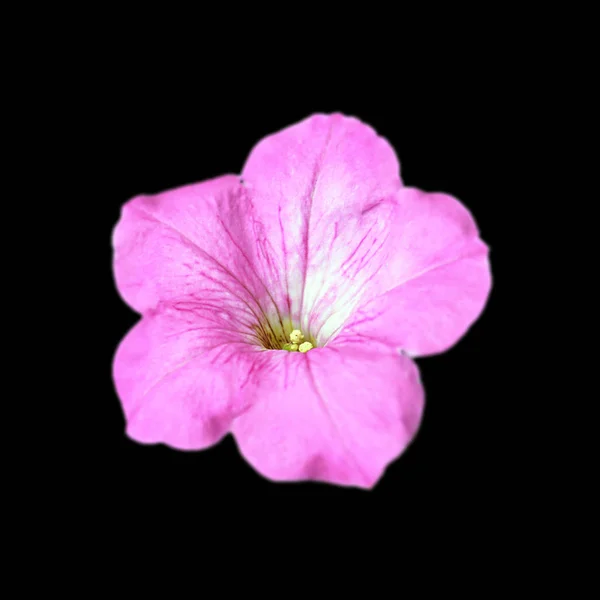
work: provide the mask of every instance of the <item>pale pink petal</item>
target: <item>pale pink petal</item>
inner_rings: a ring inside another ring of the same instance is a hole
[[[264,235],[271,243],[273,260],[284,279],[285,285],[273,291],[278,305],[289,314],[297,325],[306,330],[317,329],[322,322],[334,313],[342,323],[361,299],[362,289],[376,269],[376,261],[369,266],[370,259],[375,256],[380,263],[393,201],[389,200],[402,185],[397,157],[388,142],[377,135],[373,129],[356,119],[337,114],[325,115],[318,114],[261,140],[250,154],[243,171],[244,181],[253,198],[256,217],[264,227]],[[338,274],[335,290],[330,280]]]
[[[391,250],[388,260],[380,271],[370,290],[374,298],[362,306],[344,325],[339,334],[339,339],[379,340],[395,348],[401,348],[412,356],[422,356],[445,351],[459,340],[483,311],[491,288],[491,277],[487,246],[480,240],[474,220],[465,207],[451,196],[439,193],[431,194],[404,187],[397,195],[398,204],[390,224]]]
[[[365,488],[372,488],[383,473],[387,465],[401,454],[415,435],[422,415],[424,396],[416,366],[409,358],[379,345],[338,344],[324,348],[316,348],[305,354],[272,352],[260,373],[253,378],[258,399],[255,405],[233,422],[232,431],[242,454],[259,473],[274,481],[311,480]]]
[[[261,353],[257,347],[243,341],[227,319],[188,303],[175,303],[174,307],[161,307],[160,313],[144,317],[124,338],[115,355],[113,366],[113,377],[125,414],[128,435],[134,440],[144,443],[163,443],[179,449],[201,449],[216,443],[228,430],[231,420],[251,403],[253,395],[244,393],[245,381]]]
[[[276,314],[277,310],[269,291],[282,285],[280,275],[270,260],[269,242],[264,237],[262,226],[252,217],[252,204],[238,177],[229,175],[154,195],[135,197],[124,205],[120,219],[113,233],[115,280],[120,293],[132,308],[142,313],[152,310],[161,302],[171,303],[183,299],[197,302],[201,307],[224,311],[239,324],[255,324],[267,312]]]

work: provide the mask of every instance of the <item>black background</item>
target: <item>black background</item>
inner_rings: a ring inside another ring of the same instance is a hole
[[[91,202],[94,228],[98,233],[101,315],[97,322],[97,371],[91,394],[97,435],[93,442],[98,461],[95,472],[99,487],[127,490],[193,505],[210,497],[249,498],[276,498],[285,504],[299,498],[330,496],[339,501],[385,498],[427,511],[462,511],[497,500],[504,440],[497,427],[506,400],[498,394],[499,351],[497,340],[502,321],[498,313],[498,287],[502,285],[501,260],[498,256],[499,222],[507,208],[502,181],[511,159],[497,160],[507,134],[506,98],[497,80],[470,70],[462,75],[450,64],[416,77],[373,74],[367,66],[351,77],[336,71],[316,83],[298,75],[284,80],[267,72],[263,79],[244,71],[196,76],[192,71],[151,73],[133,60],[122,65],[118,73],[100,73],[88,92],[93,99],[85,113],[86,135],[93,135]],[[262,478],[239,455],[230,435],[210,450],[183,453],[160,445],[143,446],[125,437],[123,414],[111,380],[111,363],[117,345],[138,318],[119,298],[112,279],[110,237],[122,204],[135,194],[156,192],[228,173],[239,173],[252,146],[263,137],[315,113],[337,111],[356,116],[373,127],[390,141],[399,156],[404,184],[430,191],[444,191],[457,197],[473,212],[483,239],[490,246],[494,286],[485,312],[459,344],[442,355],[417,360],[426,393],[426,407],[420,431],[409,449],[389,468],[372,492],[317,483],[276,484]]]

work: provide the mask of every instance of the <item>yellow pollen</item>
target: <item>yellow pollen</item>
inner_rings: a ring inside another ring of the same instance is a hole
[[[300,344],[304,340],[304,336],[300,330],[296,329],[290,333],[290,340],[292,344]]]

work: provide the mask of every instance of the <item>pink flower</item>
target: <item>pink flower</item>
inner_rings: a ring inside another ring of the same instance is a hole
[[[402,185],[395,151],[368,126],[351,117],[318,114],[262,140],[251,152],[241,176],[229,175],[152,196],[137,196],[125,204],[113,235],[115,281],[122,298],[143,316],[121,343],[114,358],[114,380],[126,417],[128,437],[142,443],[162,443],[183,450],[204,449],[232,432],[242,455],[260,474],[272,480],[314,480],[370,489],[415,436],[423,412],[424,394],[413,357],[443,352],[455,344],[482,313],[491,285],[487,246],[481,241],[473,218],[461,203],[444,193],[426,193]]]

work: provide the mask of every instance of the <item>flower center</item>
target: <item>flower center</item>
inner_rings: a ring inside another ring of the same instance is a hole
[[[313,348],[313,344],[308,341],[304,341],[305,337],[302,332],[298,329],[294,329],[290,334],[290,343],[285,343],[282,350],[293,351],[298,351],[302,353],[308,352],[309,350]]]
[[[289,319],[282,319],[278,318],[265,320],[254,327],[257,340],[264,349],[271,350],[282,350],[305,353],[316,346],[316,342],[311,334],[306,335],[299,329],[294,327],[292,323]]]

